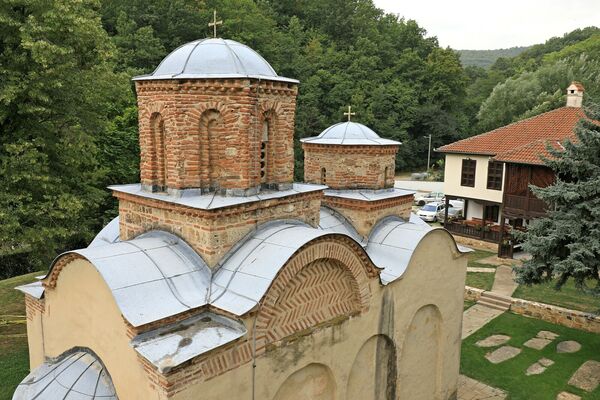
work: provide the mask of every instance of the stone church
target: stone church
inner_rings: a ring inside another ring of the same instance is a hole
[[[12,399],[112,399],[131,400],[198,399],[427,400],[456,398],[467,249],[457,247],[451,235],[443,229],[433,229],[411,214],[413,193],[394,188],[394,160],[400,143],[382,138],[366,126],[349,120],[326,128],[320,135],[302,140],[305,158],[305,183],[294,183],[294,120],[299,81],[279,76],[259,54],[239,42],[214,38],[187,43],[170,53],[151,74],[134,78],[139,108],[139,136],[141,151],[141,183],[109,187],[119,202],[119,216],[105,227],[88,247],[58,255],[46,276],[18,289],[25,293],[31,372],[18,387]]]

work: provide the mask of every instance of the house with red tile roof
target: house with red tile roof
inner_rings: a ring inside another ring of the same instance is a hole
[[[545,215],[546,205],[534,196],[529,188],[530,184],[543,187],[551,184],[554,180],[554,172],[544,165],[544,158],[550,157],[548,147],[560,150],[564,141],[575,138],[574,129],[579,120],[585,116],[582,107],[584,88],[580,82],[573,82],[567,89],[566,106],[443,146],[435,150],[445,153],[445,177],[444,188],[447,203],[453,199],[464,199],[463,221],[444,221],[446,228],[456,234],[499,244],[499,256],[510,257],[519,246],[509,233],[511,229],[525,229],[531,219]]]

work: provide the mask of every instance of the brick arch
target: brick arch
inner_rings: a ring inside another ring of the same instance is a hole
[[[340,316],[348,316],[367,311],[370,305],[371,295],[369,284],[370,279],[378,276],[379,272],[359,245],[350,238],[339,235],[329,235],[311,241],[296,252],[282,268],[261,302],[256,324],[256,339],[259,344],[273,343],[293,334],[304,331]]]
[[[287,130],[283,128],[284,123],[283,119],[284,111],[279,101],[268,100],[261,103],[259,109],[259,132],[262,136],[264,122],[269,121],[268,161],[267,170],[267,183],[282,183],[286,182],[286,177],[281,169],[278,170],[275,166],[284,164],[287,162],[285,157],[288,150],[293,147],[293,137],[286,137]],[[260,137],[258,143],[261,143]],[[260,153],[260,149],[257,151]]]
[[[171,147],[175,139],[172,130],[172,114],[169,109],[163,102],[152,102],[145,105],[138,110],[139,128],[140,150],[140,171],[142,184],[155,188],[167,186],[167,178],[173,173],[164,167],[171,161],[170,152],[164,150]],[[160,119],[163,133],[159,139],[157,136],[155,122],[158,118]],[[164,160],[161,166],[158,165],[160,160]]]

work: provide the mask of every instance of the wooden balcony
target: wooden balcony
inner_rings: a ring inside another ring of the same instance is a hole
[[[498,225],[487,222],[487,220],[483,225],[481,219],[474,219],[467,221],[454,221],[446,223],[444,226],[447,230],[454,234],[494,243],[499,243],[501,238],[500,226]]]
[[[534,218],[544,216],[546,215],[547,206],[545,202],[532,195],[526,196],[513,195],[509,194],[504,194],[504,215],[508,217]]]

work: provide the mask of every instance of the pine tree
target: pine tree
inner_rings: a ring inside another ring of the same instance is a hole
[[[548,204],[549,211],[546,217],[533,220],[526,233],[520,235],[523,240],[523,248],[532,255],[532,259],[527,261],[516,270],[518,282],[529,285],[555,281],[557,290],[570,279],[574,280],[577,288],[600,296],[600,126],[594,122],[600,120],[600,106],[594,104],[586,107],[586,114],[589,119],[582,119],[575,130],[576,140],[563,142],[564,150],[549,149],[551,156],[543,161],[555,172],[556,179],[554,184],[544,188],[532,187],[533,193]]]

